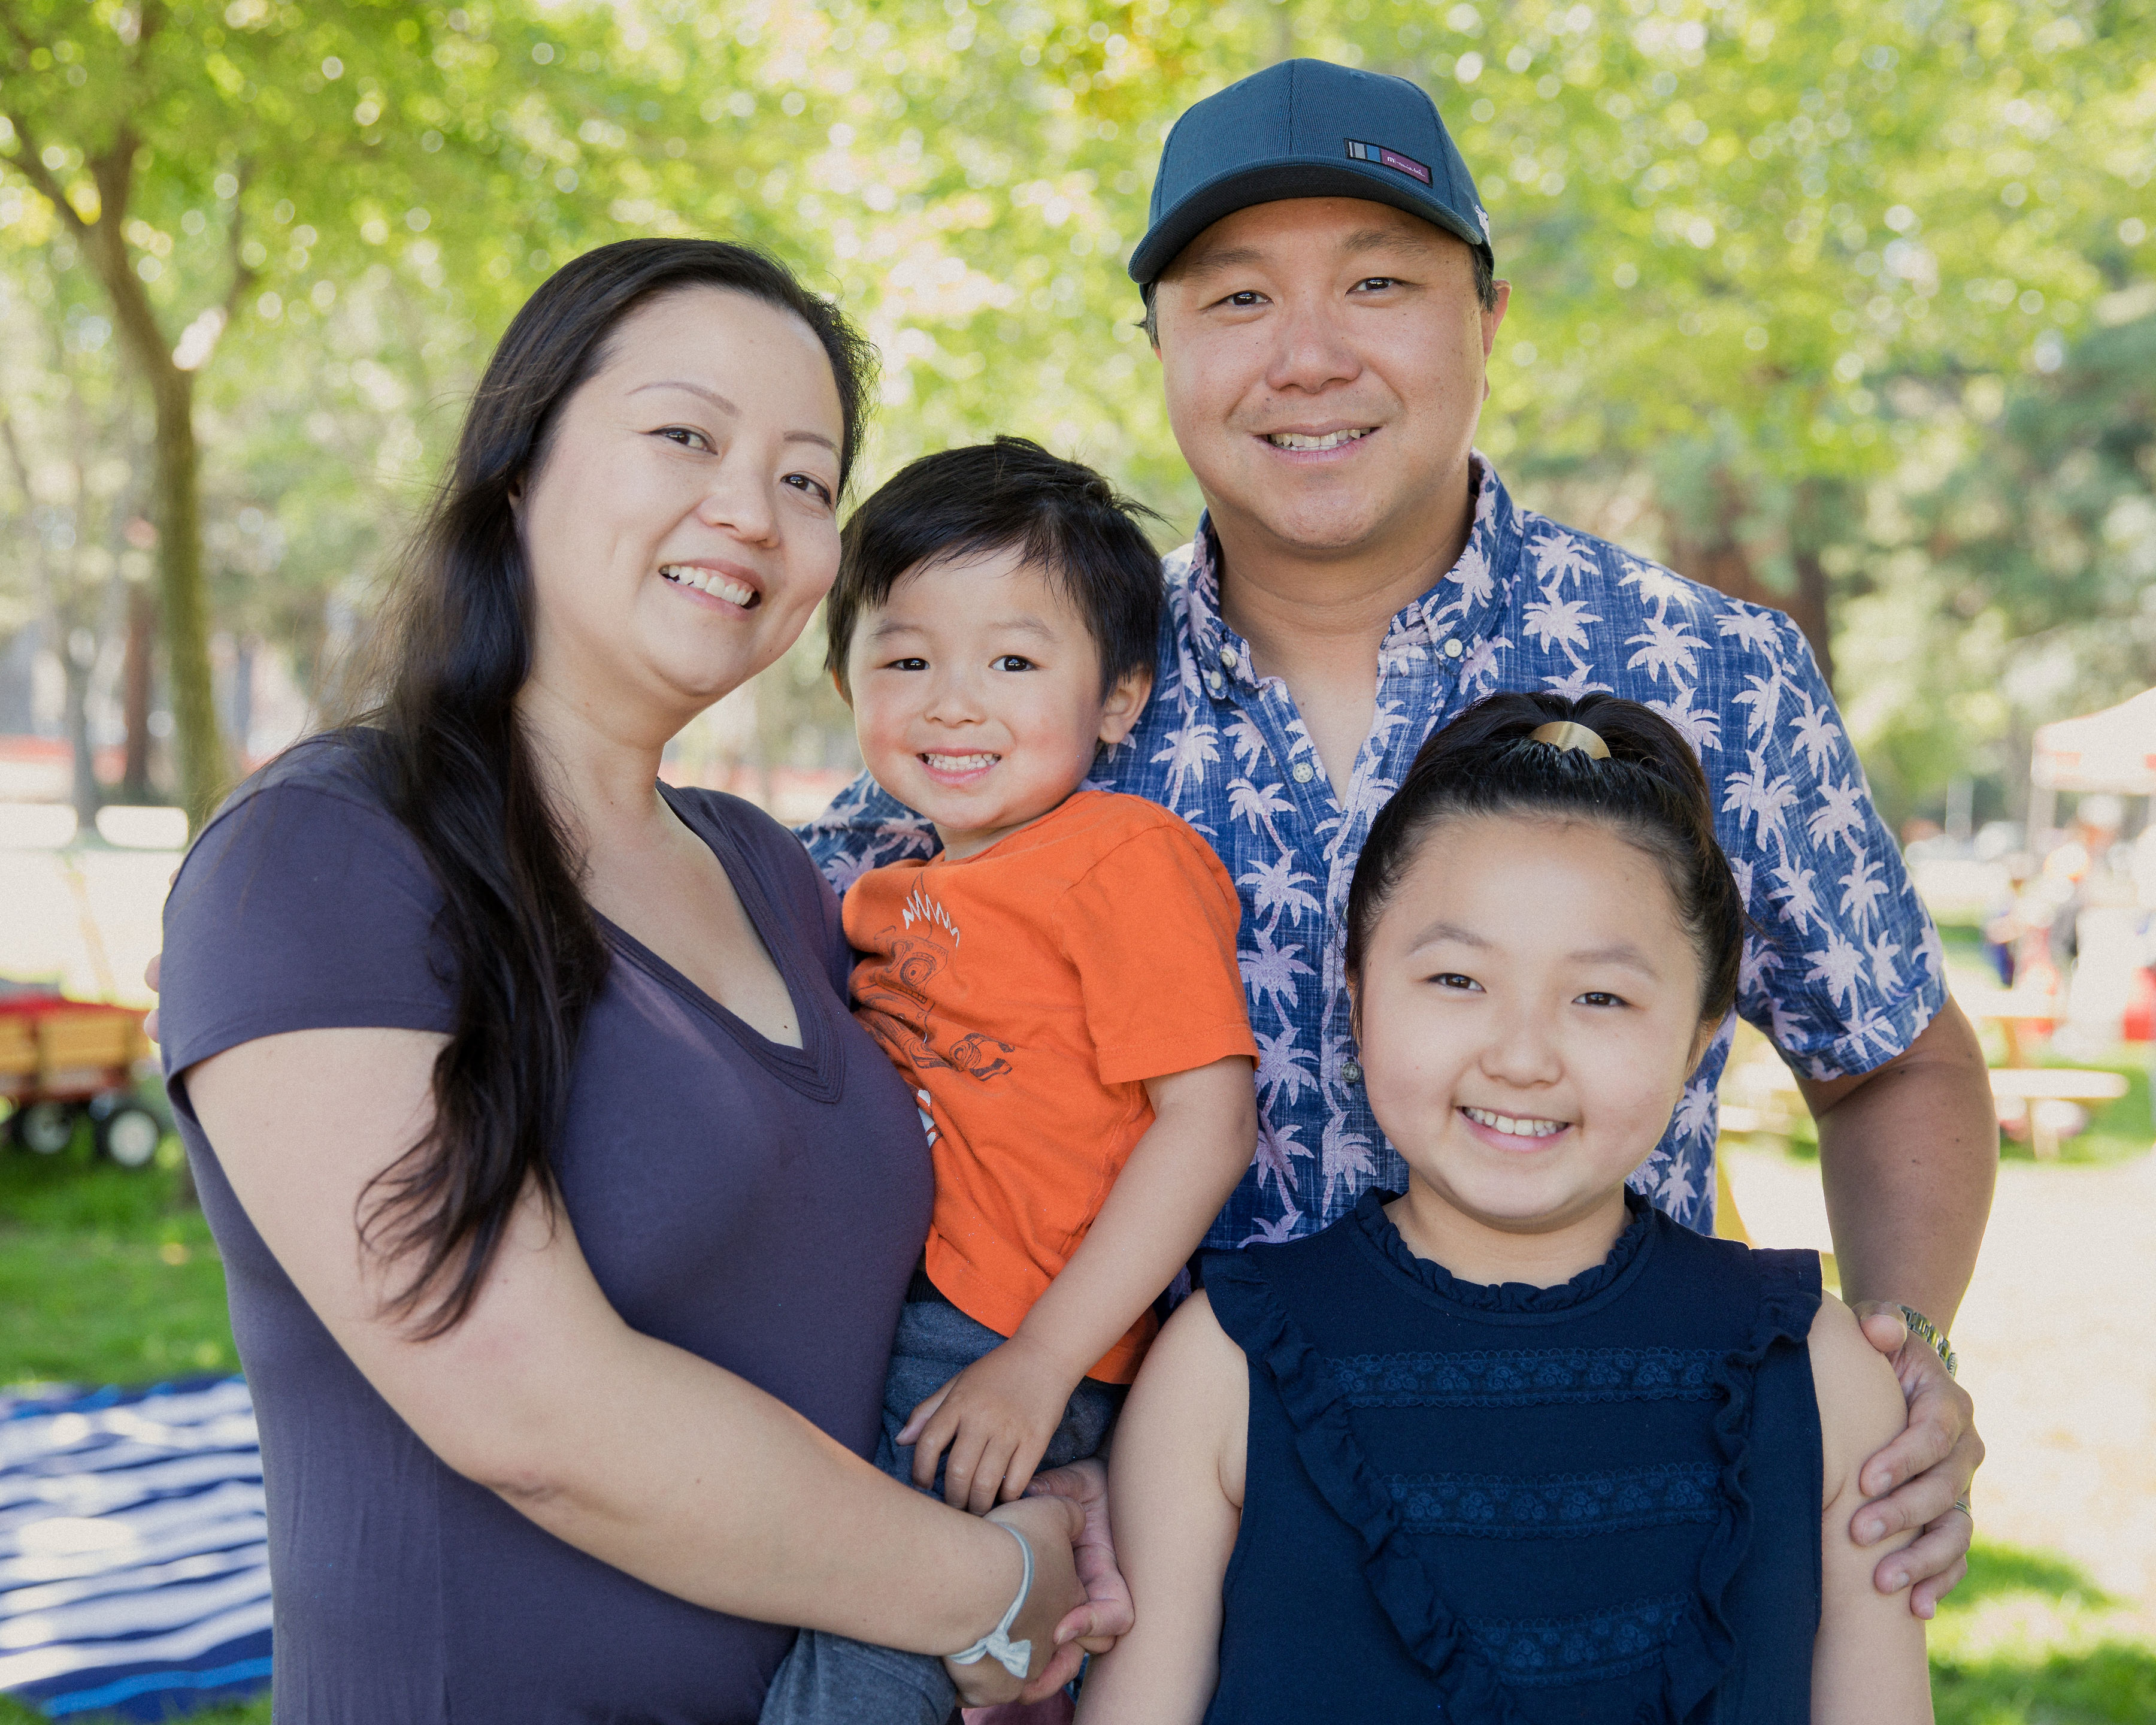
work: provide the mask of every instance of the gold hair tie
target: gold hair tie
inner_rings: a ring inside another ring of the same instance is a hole
[[[1544,724],[1530,733],[1530,740],[1547,744],[1562,751],[1577,750],[1586,753],[1591,759],[1602,760],[1610,758],[1610,750],[1599,735],[1587,726],[1571,721],[1562,721]]]

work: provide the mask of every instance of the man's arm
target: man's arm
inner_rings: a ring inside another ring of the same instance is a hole
[[[1989,1215],[1997,1169],[1999,1137],[1985,1060],[1974,1029],[1951,998],[1907,1050],[1867,1074],[1826,1081],[1798,1078],[1818,1127],[1823,1178],[1845,1299],[1854,1307],[1869,1301],[1907,1302],[1947,1331],[1970,1281]]]
[[[1866,1337],[1893,1361],[1909,1409],[1908,1429],[1866,1465],[1861,1484],[1868,1502],[1852,1524],[1852,1537],[1865,1546],[1912,1527],[1927,1529],[1921,1539],[1880,1562],[1875,1580],[1883,1592],[1894,1592],[1913,1579],[1911,1608],[1926,1618],[1965,1572],[1972,1522],[1954,1506],[1964,1500],[1984,1449],[1973,1426],[1973,1404],[1925,1342],[1908,1335],[1897,1307],[1907,1303],[1946,1331],[1968,1287],[1989,1214],[1998,1163],[1998,1132],[1984,1060],[1973,1028],[1950,998],[1908,1049],[1869,1073],[1841,1079],[1798,1081],[1819,1127],[1823,1180],[1845,1297],[1864,1321]]]

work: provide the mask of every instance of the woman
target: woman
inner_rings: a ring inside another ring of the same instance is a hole
[[[602,249],[564,268],[523,309],[490,364],[391,621],[374,714],[287,752],[228,802],[190,853],[167,906],[162,1032],[176,1113],[228,1271],[236,1340],[257,1401],[269,1502],[280,1721],[749,1721],[796,1625],[947,1656],[987,1636],[1033,1579],[1006,1641],[1029,1641],[1035,1693],[1075,1666],[1055,1626],[1084,1597],[1072,1569],[1081,1510],[1055,1496],[1006,1506],[993,1528],[889,1481],[868,1466],[888,1344],[928,1217],[931,1175],[911,1098],[844,1007],[847,954],[833,899],[786,832],[738,800],[657,785],[661,747],[690,718],[774,661],[797,636],[835,573],[838,503],[859,443],[867,355],[844,320],[765,258],[715,242],[640,240]],[[973,1699],[1008,1699],[1018,1681],[992,1658],[957,1669]],[[1090,1632],[1122,1627],[1106,1605],[1070,1618]]]

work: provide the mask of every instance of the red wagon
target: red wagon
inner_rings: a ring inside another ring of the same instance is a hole
[[[69,999],[54,991],[35,989],[0,994],[0,1096],[13,1105],[7,1126],[15,1144],[36,1154],[56,1154],[70,1142],[79,1117],[89,1115],[99,1151],[123,1167],[141,1168],[153,1158],[163,1130],[158,1119],[132,1092],[133,1065],[151,1050],[141,1028],[145,1013],[133,1009]]]

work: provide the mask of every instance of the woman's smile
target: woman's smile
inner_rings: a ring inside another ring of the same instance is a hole
[[[663,578],[676,587],[745,612],[755,608],[762,597],[757,587],[741,574],[716,565],[692,562],[675,562],[661,565],[659,572]]]

